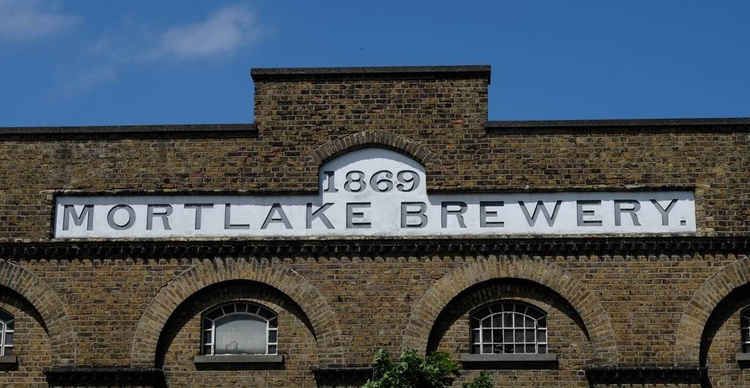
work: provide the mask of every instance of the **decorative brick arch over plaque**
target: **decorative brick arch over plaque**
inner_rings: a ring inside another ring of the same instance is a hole
[[[181,303],[194,294],[209,286],[228,281],[248,280],[267,285],[280,291],[297,303],[308,317],[314,329],[320,365],[344,365],[344,354],[342,346],[339,341],[341,330],[334,311],[317,289],[306,279],[288,267],[267,261],[251,258],[223,259],[206,260],[192,267],[179,275],[162,288],[143,313],[136,327],[131,349],[131,366],[136,367],[155,367],[157,347],[162,329]]]
[[[370,146],[391,149],[406,154],[422,164],[428,171],[433,170],[431,167],[436,163],[438,163],[437,156],[433,153],[424,145],[407,139],[389,132],[377,130],[370,130],[361,132],[334,140],[324,144],[314,150],[311,155],[313,165],[319,166],[327,161],[345,153],[361,148],[365,148]]]
[[[704,331],[713,312],[720,303],[736,289],[750,283],[750,258],[746,257],[726,266],[705,281],[684,308],[676,333],[676,349],[675,360],[677,364],[694,367],[700,366],[701,345]]]
[[[67,305],[57,293],[44,281],[31,272],[16,264],[0,259],[0,286],[10,289],[26,299],[37,311],[41,317],[51,344],[51,352],[52,366],[58,367],[63,366],[74,366],[76,361],[77,337],[67,311]]]
[[[490,280],[508,278],[531,281],[547,287],[556,292],[574,307],[585,325],[594,350],[595,363],[599,366],[613,365],[617,364],[618,358],[614,331],[609,314],[604,308],[598,297],[593,291],[589,290],[577,279],[558,266],[538,260],[500,258],[493,255],[483,258],[474,263],[457,269],[441,278],[413,305],[401,348],[413,348],[422,352],[426,352],[429,336],[438,316],[451,300],[468,288]]]

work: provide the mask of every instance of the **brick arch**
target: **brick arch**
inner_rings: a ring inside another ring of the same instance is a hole
[[[691,299],[685,306],[676,332],[675,357],[675,363],[690,366],[699,366],[701,362],[701,348],[705,330],[713,313],[719,304],[737,289],[750,283],[750,257],[746,257],[727,265],[705,281],[693,295]]]
[[[574,308],[584,323],[594,350],[594,362],[598,365],[616,365],[618,360],[615,335],[610,316],[595,293],[585,287],[581,281],[554,264],[546,263],[540,260],[500,258],[491,256],[454,270],[440,279],[413,305],[402,343],[402,349],[411,348],[426,352],[429,337],[438,316],[453,299],[463,291],[473,286],[492,280],[507,278],[524,280],[539,284],[556,292]]]
[[[327,161],[352,150],[363,148],[370,146],[385,147],[406,154],[419,162],[428,169],[430,167],[439,163],[436,155],[428,149],[428,147],[422,144],[392,133],[379,130],[370,130],[357,133],[328,142],[313,150],[311,154],[311,165],[319,166]]]
[[[73,366],[76,362],[77,336],[68,313],[68,306],[59,295],[43,280],[28,270],[12,262],[0,260],[0,285],[18,294],[34,307],[41,317],[44,328],[48,334],[51,346],[51,357],[53,366]]]
[[[148,305],[137,324],[131,347],[131,365],[135,367],[155,367],[157,347],[162,329],[181,303],[205,288],[222,282],[248,280],[267,285],[280,291],[300,306],[309,319],[314,329],[319,358],[321,365],[334,364],[339,365],[344,364],[344,353],[340,340],[341,330],[335,312],[315,286],[291,268],[264,260],[227,258],[203,261],[182,273],[165,285]]]

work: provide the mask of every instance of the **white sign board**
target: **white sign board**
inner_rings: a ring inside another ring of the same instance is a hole
[[[57,196],[54,233],[56,238],[141,238],[283,236],[314,237],[337,236],[421,236],[579,234],[692,233],[696,231],[694,193],[687,191],[627,192],[476,193],[446,194],[426,194],[424,168],[417,162],[401,154],[386,149],[368,148],[343,155],[325,164],[320,170],[319,195],[193,195]]]

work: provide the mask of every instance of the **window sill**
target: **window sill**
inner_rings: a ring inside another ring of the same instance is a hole
[[[737,362],[741,369],[742,368],[750,368],[750,353],[740,352],[736,354],[736,358]]]
[[[6,371],[11,370],[16,370],[18,365],[17,355],[7,355],[5,356],[0,356],[0,370]]]
[[[558,365],[558,355],[548,353],[540,354],[469,354],[465,353],[460,355],[460,360],[466,369],[557,369]]]
[[[250,369],[278,369],[282,367],[284,362],[284,355],[216,355],[212,356],[208,355],[199,355],[194,357],[194,363],[198,369],[237,369],[241,368]]]

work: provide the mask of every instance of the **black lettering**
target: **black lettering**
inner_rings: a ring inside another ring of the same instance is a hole
[[[631,217],[632,222],[634,226],[640,226],[640,224],[636,213],[640,210],[641,206],[638,200],[614,200],[614,208],[615,226],[621,226],[621,219],[622,213],[628,213]],[[630,208],[621,208],[625,204],[630,205]]]
[[[261,227],[262,230],[267,228],[269,224],[274,223],[283,223],[286,229],[292,229],[292,225],[290,223],[283,209],[279,203],[273,203]],[[276,214],[276,216],[273,215]]]
[[[467,205],[465,202],[457,201],[447,201],[441,203],[441,228],[447,228],[447,223],[448,215],[455,215],[460,228],[466,228],[464,220],[463,215],[467,210]],[[449,209],[449,207],[458,207],[458,209]]]
[[[76,215],[74,205],[69,205],[64,205],[63,218],[63,224],[62,231],[69,230],[69,220],[72,219],[75,226],[82,226],[85,216],[86,222],[86,230],[89,231],[93,230],[93,220],[94,204],[88,204],[84,205],[82,209],[80,214]]]
[[[498,217],[498,210],[489,210],[488,207],[500,207],[504,206],[504,201],[480,201],[480,227],[503,227],[505,222],[499,221],[489,221],[487,217]]]
[[[157,217],[161,218],[164,230],[171,230],[169,222],[168,216],[172,214],[173,210],[172,206],[168,204],[147,204],[147,220],[146,230],[152,230],[153,222],[153,218]],[[155,208],[160,208],[163,210],[160,212],[155,212]]]
[[[595,210],[591,209],[584,209],[584,206],[600,206],[601,202],[600,200],[576,200],[577,208],[577,226],[601,226],[602,224],[601,219],[586,219],[586,217],[590,217],[595,215]]]
[[[317,218],[321,220],[327,229],[334,229],[334,227],[327,216],[323,213],[335,203],[326,203],[313,212],[312,208],[313,204],[311,203],[307,203],[306,208],[307,209],[306,216],[306,229],[311,229],[312,225],[312,221]]]
[[[519,201],[519,205],[522,211],[529,226],[535,226],[539,213],[543,214],[544,217],[549,227],[553,226],[556,220],[557,215],[562,201],[556,201],[551,217],[543,201],[537,201],[536,205],[532,214],[530,215],[525,205],[524,201]]]
[[[225,204],[224,224],[224,228],[225,230],[236,229],[248,229],[250,228],[249,224],[232,224],[231,221],[231,206],[230,202]]]
[[[371,228],[371,223],[366,221],[355,221],[356,219],[360,219],[364,217],[364,212],[354,211],[357,209],[371,208],[371,202],[353,202],[351,203],[346,203],[346,225],[347,229],[356,228]]]
[[[194,203],[192,204],[185,204],[184,207],[185,209],[193,208],[195,209],[195,213],[194,230],[200,230],[202,226],[202,208],[212,208],[214,204],[206,203]]]
[[[428,219],[426,214],[425,214],[427,207],[426,203],[422,202],[401,202],[401,228],[422,228],[426,226]],[[409,223],[408,217],[419,217],[419,223]],[[410,206],[418,206],[418,210],[409,209]]]

